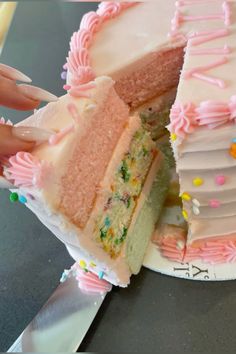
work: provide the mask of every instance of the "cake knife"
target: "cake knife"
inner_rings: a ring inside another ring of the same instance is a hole
[[[84,294],[78,287],[78,283],[74,277],[70,277],[63,283],[61,283],[33,320],[9,349],[8,352],[76,352],[98,311],[105,297],[104,295],[96,294]]]

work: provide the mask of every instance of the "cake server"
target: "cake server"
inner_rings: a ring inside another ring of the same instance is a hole
[[[70,277],[63,283],[61,283],[33,320],[9,349],[8,352],[76,352],[98,311],[105,297],[104,295],[96,294],[84,294],[78,287],[78,283],[74,277]]]

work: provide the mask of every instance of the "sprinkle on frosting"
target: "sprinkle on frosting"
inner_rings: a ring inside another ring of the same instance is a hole
[[[66,84],[63,86],[63,89],[67,91],[71,89],[71,86]]]
[[[221,204],[219,200],[215,199],[213,199],[209,201],[209,206],[212,208],[219,208]]]
[[[197,187],[201,186],[204,182],[202,178],[198,177],[197,177],[193,179],[193,184],[196,188]]]
[[[192,198],[190,194],[185,192],[181,195],[182,200],[185,201],[189,202],[191,199]]]
[[[182,211],[182,215],[186,221],[187,219],[188,221],[188,213],[184,208]]]
[[[98,274],[99,279],[103,279],[103,278],[105,274],[103,271],[100,271]]]
[[[177,140],[177,135],[175,133],[171,133],[171,141],[173,142]]]
[[[64,70],[61,74],[61,76],[62,80],[66,80],[67,76],[67,72],[65,71]]]
[[[10,195],[10,197],[9,197],[11,202],[17,202],[19,199],[18,193],[14,192],[13,191]]]
[[[199,208],[201,206],[199,201],[198,200],[194,198],[192,201],[193,205]]]
[[[71,277],[72,273],[72,271],[70,270],[65,269],[62,274],[61,278],[60,279],[60,283],[64,283],[67,279]]]
[[[19,197],[19,202],[23,204],[26,204],[27,202],[27,198],[25,196],[21,195]]]
[[[215,181],[216,185],[221,186],[225,184],[226,182],[226,177],[223,175],[219,175],[215,177]]]
[[[236,143],[232,143],[229,151],[230,155],[235,159],[236,159]]]
[[[86,269],[87,265],[85,261],[83,260],[82,259],[79,263],[79,264],[82,269]]]

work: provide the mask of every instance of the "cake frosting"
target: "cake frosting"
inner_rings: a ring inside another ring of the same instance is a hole
[[[171,104],[170,119],[168,127],[180,183],[180,193],[183,203],[182,214],[188,225],[188,231],[171,227],[164,230],[157,229],[155,240],[164,256],[180,262],[198,259],[211,263],[235,262],[236,234],[235,210],[236,204],[234,196],[235,184],[236,138],[234,134],[236,115],[236,83],[232,76],[235,65],[235,26],[236,2],[219,0],[158,0],[151,2],[104,2],[98,5],[98,10],[90,12],[83,17],[78,32],[73,33],[62,78],[67,80],[64,86],[67,94],[19,124],[39,127],[52,132],[48,142],[37,146],[31,153],[19,152],[16,156],[1,158],[5,176],[18,189],[13,191],[66,246],[69,252],[83,271],[79,276],[85,287],[93,282],[93,273],[119,286],[126,286],[132,274],[138,273],[148,241],[157,221],[167,189],[168,179],[168,164],[151,137],[159,138],[167,132],[163,128]],[[94,282],[96,289],[107,285]],[[155,123],[157,127],[153,135],[152,127]],[[141,112],[141,121],[136,112]]]
[[[132,107],[138,106],[155,95],[159,96],[171,89],[170,81],[173,86],[178,86],[175,102],[172,106],[168,128],[171,134],[171,142],[176,162],[176,166],[180,181],[180,195],[183,201],[183,215],[189,226],[186,250],[193,246],[199,247],[210,238],[214,242],[228,239],[231,247],[234,240],[235,225],[234,218],[234,192],[235,186],[234,175],[236,152],[236,142],[234,130],[235,118],[235,81],[232,77],[235,65],[235,1],[205,0],[198,0],[170,1],[161,1],[137,3],[132,7],[112,17],[107,16],[105,22],[101,21],[98,30],[93,35],[88,49],[92,69],[95,75],[107,74],[116,81],[116,89],[121,98]],[[72,82],[73,74],[68,69],[67,82]],[[149,81],[149,68],[152,76],[152,82]],[[162,84],[157,80],[161,78]],[[194,255],[202,253],[199,251]]]
[[[73,91],[59,98],[57,102],[47,105],[19,124],[25,126],[37,127],[50,132],[48,140],[36,146],[32,152],[19,152],[15,155],[2,160],[5,178],[12,184],[11,201],[19,201],[31,209],[44,224],[63,242],[81,270],[76,272],[80,289],[102,292],[110,288],[106,281],[123,287],[128,285],[131,275],[139,272],[147,245],[161,211],[168,185],[168,173],[163,155],[157,148],[148,131],[143,128],[138,115],[130,115],[128,106],[120,99],[114,88],[114,82],[110,77],[101,76],[88,83],[81,84],[76,90],[77,94]],[[149,228],[143,233],[137,234],[137,225],[147,217],[154,200],[156,204],[151,215]]]

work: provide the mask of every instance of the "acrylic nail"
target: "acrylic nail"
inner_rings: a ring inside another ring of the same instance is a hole
[[[47,91],[42,89],[35,86],[27,85],[21,84],[23,85],[18,85],[18,87],[23,95],[24,95],[28,98],[35,100],[49,102],[57,101],[58,99],[58,97]]]
[[[29,83],[32,81],[31,79],[20,71],[16,69],[4,64],[0,64],[0,75],[1,73],[4,77],[8,77],[7,78],[15,81],[19,81]]]
[[[48,139],[55,133],[51,131],[35,127],[19,126],[17,126],[12,128],[12,134],[16,137],[21,140],[32,142],[33,141],[40,143],[50,140]]]

